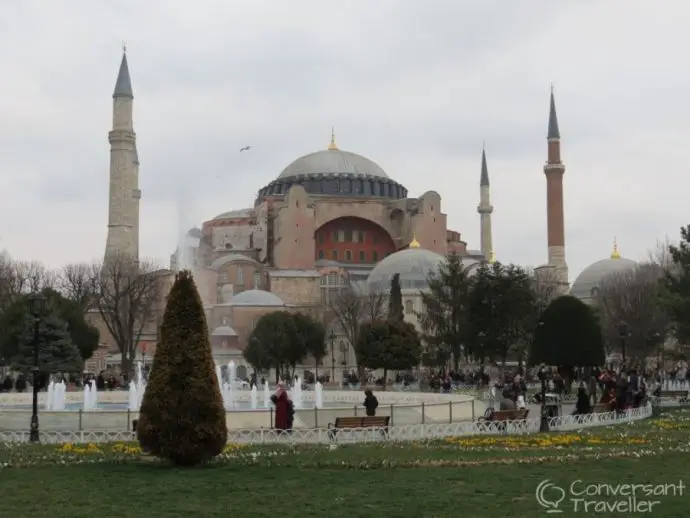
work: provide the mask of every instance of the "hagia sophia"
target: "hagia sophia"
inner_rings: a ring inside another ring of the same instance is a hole
[[[274,310],[299,311],[323,320],[329,331],[329,349],[323,364],[336,374],[355,365],[354,353],[329,314],[329,300],[343,284],[354,283],[362,288],[387,291],[391,276],[400,274],[406,317],[413,321],[421,306],[419,292],[425,288],[428,271],[435,270],[449,253],[459,254],[468,269],[495,258],[492,240],[490,186],[486,152],[478,159],[480,244],[476,250],[468,246],[459,230],[448,228],[441,195],[433,189],[415,196],[370,158],[340,148],[333,133],[326,147],[292,161],[260,190],[251,207],[220,213],[188,232],[171,258],[170,270],[161,273],[171,279],[178,268],[192,268],[206,311],[214,357],[220,364],[232,359],[240,365],[239,374],[247,371],[242,352],[259,317]],[[133,92],[126,54],[123,54],[113,94],[113,127],[109,134],[111,148],[108,232],[105,259],[120,254],[139,255],[139,163],[133,119]],[[551,91],[545,163],[542,168],[546,179],[547,263],[535,271],[536,276],[549,271],[565,293],[569,288],[565,249],[563,182],[565,167],[561,160],[559,129],[554,95]],[[592,291],[607,273],[636,264],[615,254],[586,268],[573,284],[572,293],[584,299],[591,299]],[[141,338],[138,359],[152,361],[158,328],[152,324]],[[100,325],[109,363],[116,363],[117,351]]]

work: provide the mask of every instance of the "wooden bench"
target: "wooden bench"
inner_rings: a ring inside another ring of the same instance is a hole
[[[689,390],[662,390],[660,393],[660,398],[678,399],[680,403],[681,402],[687,401]]]
[[[329,431],[329,436],[331,440],[335,440],[338,432],[344,429],[378,429],[384,437],[388,437],[388,429],[390,421],[390,416],[360,416],[358,417],[336,417],[334,424],[329,423],[328,427]]]
[[[529,409],[501,410],[494,410],[488,407],[483,417],[478,418],[478,424],[481,424],[489,422],[501,423],[496,427],[500,431],[507,431],[506,423],[510,421],[522,421],[527,419],[529,413]]]

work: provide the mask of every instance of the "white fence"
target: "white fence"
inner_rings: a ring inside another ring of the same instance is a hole
[[[472,421],[453,423],[422,424],[391,426],[386,429],[380,428],[354,429],[342,429],[334,436],[333,431],[326,428],[296,429],[288,433],[272,429],[230,430],[228,434],[228,442],[245,444],[298,443],[328,443],[334,441],[348,443],[359,443],[379,441],[388,439],[401,441],[477,435],[525,434],[538,433],[540,426],[540,418],[516,421],[500,422],[482,422]],[[561,416],[548,419],[551,431],[569,431],[601,426],[632,422],[648,418],[652,415],[652,406],[648,405],[618,414],[614,412],[573,416]],[[62,432],[46,431],[40,433],[41,443],[95,443],[136,440],[136,434],[132,432],[112,431],[82,431]],[[29,431],[19,432],[0,432],[0,442],[28,442]]]

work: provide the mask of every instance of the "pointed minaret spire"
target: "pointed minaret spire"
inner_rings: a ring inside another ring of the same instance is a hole
[[[483,144],[482,153],[481,173],[480,180],[480,186],[490,186],[488,171],[487,163],[486,158],[485,147]]]
[[[482,253],[487,261],[490,261],[493,253],[492,234],[491,215],[493,211],[493,207],[490,201],[490,188],[486,156],[485,145],[482,146],[480,185],[480,201],[477,210],[480,215],[480,245]]]
[[[551,84],[550,105],[547,139],[560,139],[560,135],[557,115],[555,101],[553,84]]]
[[[126,46],[123,42],[123,51],[122,58],[112,98],[123,97],[133,98],[133,93],[127,59]]]
[[[556,270],[561,285],[565,291],[568,285],[568,271],[565,254],[564,207],[563,179],[565,167],[561,159],[560,135],[556,111],[553,86],[551,84],[549,118],[547,140],[547,161],[543,168],[547,183],[547,231],[548,265]]]
[[[110,156],[110,177],[108,231],[106,243],[105,260],[114,259],[124,255],[138,261],[139,241],[139,210],[141,194],[139,187],[139,162],[133,120],[133,96],[125,48],[123,54],[113,96],[113,109],[112,128],[108,135],[111,147]]]

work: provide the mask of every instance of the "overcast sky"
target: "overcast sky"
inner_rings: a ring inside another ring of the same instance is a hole
[[[680,226],[689,223],[690,159],[690,71],[683,48],[690,45],[690,1],[618,1],[398,0],[195,0],[24,0],[2,3],[0,17],[0,248],[25,259],[40,259],[53,266],[102,257],[106,235],[111,97],[125,39],[135,95],[135,124],[141,161],[141,253],[167,263],[178,235],[178,193],[184,192],[187,218],[197,224],[227,210],[251,206],[256,192],[297,157],[326,147],[334,125],[339,147],[372,158],[416,197],[431,189],[440,192],[450,228],[461,232],[469,248],[479,248],[478,189],[482,140],[486,145],[492,191],[494,244],[498,260],[536,266],[547,261],[544,162],[550,82],[554,82],[565,165],[566,251],[572,279],[586,265],[609,255],[615,235],[625,258],[643,259],[658,239],[677,237]],[[242,145],[253,145],[251,152],[237,153]]]

